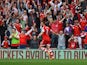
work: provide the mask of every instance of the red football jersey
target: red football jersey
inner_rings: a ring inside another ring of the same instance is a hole
[[[58,31],[59,33],[62,29],[63,31],[63,23],[62,22],[58,22]]]
[[[2,45],[4,48],[9,48],[10,42],[8,41],[4,41],[3,40]]]
[[[80,19],[81,30],[84,30],[87,23],[86,19]]]
[[[61,22],[57,20],[56,23],[57,21],[58,29],[58,34],[62,29],[63,31],[63,22]]]
[[[59,29],[58,24],[59,23],[55,22],[50,25],[53,32],[54,31],[56,33],[58,33],[59,32],[58,27]]]
[[[75,25],[73,27],[74,36],[79,36],[80,34],[80,27]]]
[[[77,42],[71,41],[69,43],[69,48],[72,49],[76,49],[77,47]]]
[[[69,6],[71,11],[73,14],[74,16],[75,14],[75,5],[70,4]]]
[[[21,24],[20,23],[16,23],[14,24],[16,29],[17,29],[18,32],[21,32]]]
[[[47,26],[43,26],[42,31],[43,31],[42,38],[44,41],[50,41],[50,35],[49,37],[50,28]]]
[[[27,43],[26,39],[27,41],[27,35],[23,34],[21,34],[19,35],[20,39],[20,45],[26,45]]]

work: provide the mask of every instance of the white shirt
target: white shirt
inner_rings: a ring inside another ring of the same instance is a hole
[[[54,4],[51,0],[50,3],[53,8],[54,6],[54,12],[57,6],[59,11],[60,9],[61,4],[62,6],[62,2],[61,2],[57,4]]]

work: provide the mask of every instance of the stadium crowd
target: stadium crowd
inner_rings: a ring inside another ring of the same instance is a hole
[[[44,22],[46,26],[51,27],[49,28],[53,31],[49,33],[51,40],[51,48],[64,49],[87,49],[87,0],[0,0],[0,48],[5,48],[5,49],[9,48],[14,49],[23,49],[27,48],[34,49],[38,49],[39,47],[40,42],[42,39],[42,37],[39,38],[37,37],[38,35],[41,31],[41,22]]]

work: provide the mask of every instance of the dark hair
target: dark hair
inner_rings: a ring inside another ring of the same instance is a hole
[[[14,29],[16,32],[16,29],[15,28],[11,28]]]

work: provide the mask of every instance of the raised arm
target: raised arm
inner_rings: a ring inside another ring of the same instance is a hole
[[[42,27],[41,33],[36,37],[38,38],[44,33],[44,29]]]
[[[58,35],[58,33],[55,33],[52,29],[50,30],[53,34]]]
[[[33,30],[33,28],[32,28],[26,33],[25,34],[25,35],[29,35]]]
[[[58,0],[59,4],[58,2],[58,6],[59,8],[62,4],[62,1],[60,0]]]
[[[54,6],[53,0],[52,0],[48,3],[52,6]]]
[[[65,15],[59,22],[63,22],[66,17]]]

